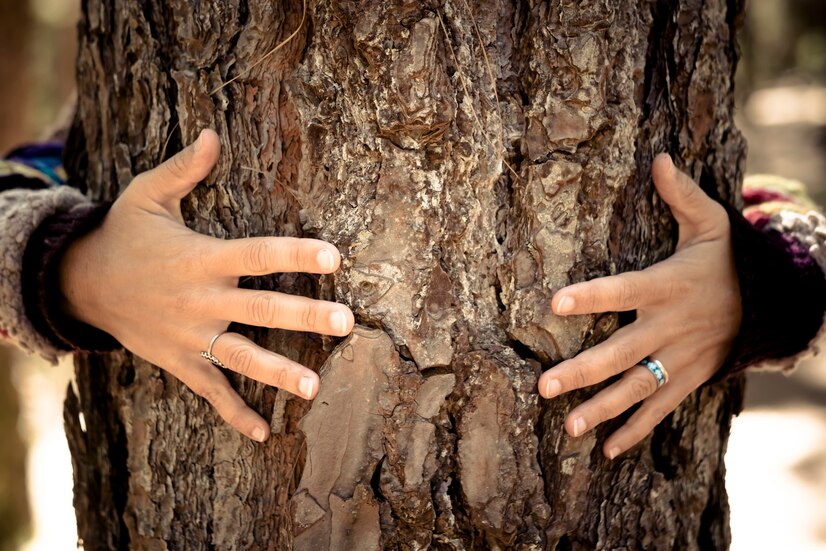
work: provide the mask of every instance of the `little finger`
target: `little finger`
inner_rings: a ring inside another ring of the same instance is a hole
[[[204,360],[203,365],[200,361],[174,375],[178,378],[195,393],[207,400],[220,416],[237,431],[251,439],[260,442],[266,441],[270,433],[269,427],[262,417],[249,407],[230,385],[226,377],[216,368],[210,365]]]
[[[698,385],[693,378],[672,373],[671,380],[646,400],[642,404],[623,425],[607,438],[603,446],[603,452],[610,460],[633,447],[649,435],[659,423],[679,405]]]

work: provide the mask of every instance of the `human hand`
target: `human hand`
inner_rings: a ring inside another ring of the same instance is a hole
[[[114,336],[128,350],[171,373],[198,394],[208,400],[225,421],[241,433],[259,442],[268,439],[270,426],[239,397],[221,371],[198,354],[207,348],[213,336],[225,332],[231,322],[266,327],[344,336],[353,329],[353,313],[343,305],[273,292],[238,289],[239,277],[284,272],[332,273],[338,269],[341,257],[335,247],[320,240],[274,237],[222,240],[199,234],[184,226],[179,203],[209,173],[219,157],[220,143],[214,131],[203,131],[196,142],[156,168],[137,176],[113,205],[102,225],[70,246],[60,266],[61,289],[67,313]],[[264,349],[236,333],[224,333],[215,341],[212,352],[228,369],[311,400],[317,394],[319,376],[302,365]]]
[[[618,330],[605,341],[546,371],[539,379],[540,394],[546,398],[599,383],[622,372],[621,378],[572,410],[566,417],[565,428],[574,438],[620,414],[638,402],[643,403],[621,427],[607,438],[602,451],[610,460],[631,448],[647,435],[693,391],[709,379],[723,363],[740,326],[742,308],[730,240],[730,227],[725,209],[707,196],[686,174],[676,168],[667,154],[660,154],[652,165],[653,181],[660,196],[669,206],[679,226],[678,244],[674,255],[641,271],[618,274],[568,286],[558,291],[552,299],[552,309],[558,315],[568,315],[637,310],[637,320]],[[638,363],[649,356],[662,362],[669,375],[669,381],[659,388],[654,373]]]

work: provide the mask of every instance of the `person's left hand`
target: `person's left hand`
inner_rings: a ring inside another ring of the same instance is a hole
[[[575,437],[620,414],[638,402],[643,402],[622,427],[608,437],[603,446],[603,453],[611,459],[631,448],[646,436],[695,389],[711,378],[725,360],[740,326],[742,308],[730,239],[730,225],[724,208],[705,194],[688,176],[676,168],[667,154],[660,154],[652,165],[653,181],[660,196],[669,206],[679,226],[678,244],[674,255],[639,272],[628,272],[571,285],[558,291],[551,302],[556,315],[568,315],[637,310],[636,321],[618,330],[605,341],[546,371],[539,379],[540,394],[547,398],[598,383],[622,373],[618,380],[572,410],[564,421],[568,433]],[[639,362],[649,357],[660,361],[668,373],[669,380],[658,389],[656,376]]]

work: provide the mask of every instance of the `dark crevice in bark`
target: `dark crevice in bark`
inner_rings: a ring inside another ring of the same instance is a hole
[[[166,148],[162,151],[163,155],[161,161],[165,161],[184,148],[183,139],[179,124],[178,116],[173,111],[168,122],[168,131]],[[174,85],[167,87],[167,95],[168,101],[174,101],[177,94]],[[188,201],[182,201],[182,209],[188,204]],[[188,219],[185,212],[184,214],[185,219]]]
[[[707,504],[701,515],[700,523],[697,537],[698,549],[703,550],[711,550],[720,549],[724,542],[720,541],[719,526],[722,518],[728,518],[727,501],[718,494],[717,487],[713,487],[709,495]]]
[[[648,38],[648,50],[646,58],[642,91],[642,120],[650,120],[652,112],[659,107],[658,97],[652,96],[652,92],[668,93],[668,88],[660,84],[660,79],[672,72],[668,64],[673,63],[672,58],[673,50],[670,44],[674,32],[670,14],[673,8],[669,0],[661,0],[651,3],[651,17],[652,23]]]
[[[533,360],[539,364],[544,370],[552,366],[546,361],[545,361],[537,354],[527,346],[518,340],[512,339],[506,340],[506,345],[512,349],[522,360]],[[540,440],[543,435],[540,434]]]
[[[374,497],[380,502],[385,502],[386,500],[381,490],[381,477],[382,469],[386,459],[386,454],[378,462],[370,479],[370,485],[372,489]]]
[[[725,182],[718,182],[715,177],[714,174],[710,173],[708,168],[704,163],[700,171],[699,183],[700,187],[713,199],[719,202],[725,200],[721,195],[721,187],[725,186]]]
[[[127,510],[129,475],[127,464],[127,445],[124,425],[117,414],[107,418],[100,416],[98,407],[114,408],[112,398],[107,391],[111,370],[117,370],[117,365],[109,367],[102,357],[89,357],[83,360],[85,369],[79,373],[77,381],[78,391],[77,396],[69,386],[64,416],[69,447],[72,454],[75,477],[74,502],[78,512],[85,511],[84,515],[78,515],[78,532],[85,549],[92,551],[111,549],[126,550],[130,548],[130,537],[125,521],[126,517],[131,515]],[[98,457],[105,457],[110,467],[101,473],[91,473],[85,469]],[[84,419],[85,431],[79,421],[80,416]]]
[[[673,480],[679,473],[681,461],[685,459],[680,451],[679,445],[682,434],[682,430],[673,430],[671,420],[672,416],[670,415],[654,430],[651,441],[651,454],[655,470],[663,474],[666,480]]]
[[[729,59],[733,60],[730,76],[730,87],[728,91],[730,97],[734,97],[735,78],[735,74],[741,58],[741,49],[739,39],[739,32],[745,23],[745,19],[747,0],[727,0],[726,20],[728,24],[729,32],[728,55]]]
[[[118,543],[121,549],[129,549],[130,545],[129,532],[124,521],[127,510],[127,503],[128,493],[121,490],[129,487],[129,478],[130,474],[127,465],[128,453],[127,440],[124,426],[119,416],[114,416],[108,419],[107,441],[107,454],[112,465],[110,483],[110,487],[114,494],[112,498],[119,525],[120,539]],[[111,397],[105,392],[100,392],[94,397],[110,407],[114,407]],[[100,378],[94,377],[96,383],[105,381],[108,377],[108,373]],[[99,375],[107,371],[108,367],[100,364]],[[107,384],[101,384],[100,390],[107,388]]]
[[[507,309],[507,307],[502,299],[502,293],[503,291],[501,283],[498,278],[494,282],[494,288],[497,304],[498,311],[500,315],[504,315]]]
[[[77,119],[80,114],[76,114],[68,133],[66,141],[65,153],[72,152],[78,153],[64,155],[63,164],[68,176],[68,180],[67,185],[74,187],[85,193],[87,192],[89,187],[88,176],[88,167],[89,157],[86,149],[85,136],[80,121]]]
[[[421,371],[422,377],[425,379],[436,376],[442,375],[453,374],[453,369],[449,366],[436,366],[425,369]]]
[[[118,383],[122,388],[127,388],[134,383],[135,379],[135,368],[130,364],[128,365],[124,365],[122,369],[118,371],[117,377]]]

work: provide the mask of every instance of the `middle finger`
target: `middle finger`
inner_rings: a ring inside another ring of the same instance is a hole
[[[654,374],[645,366],[638,364],[625,372],[620,380],[601,391],[572,410],[567,417],[565,423],[566,428],[571,436],[577,437],[601,423],[617,416],[625,411],[635,404],[644,400],[656,392],[658,388],[657,380]],[[657,356],[665,365],[668,359]]]
[[[210,307],[209,315],[217,319],[261,327],[285,329],[295,331],[305,331],[335,336],[344,336],[350,333],[355,322],[351,310],[342,304],[275,292],[240,289],[233,289],[220,294]]]
[[[618,330],[605,341],[550,369],[541,375],[539,382],[540,393],[546,398],[551,398],[569,391],[599,383],[630,368],[663,345],[663,331],[653,319],[641,319]]]

